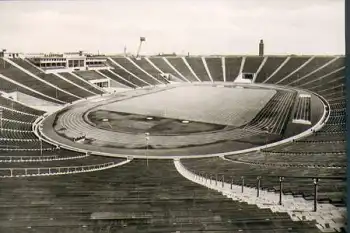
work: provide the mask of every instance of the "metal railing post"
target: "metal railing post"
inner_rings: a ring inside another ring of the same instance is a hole
[[[284,177],[279,177],[279,205],[282,205],[282,195],[283,189],[282,191],[283,187],[283,183]]]
[[[244,190],[244,176],[241,176],[242,183],[241,186],[241,191],[243,194]]]
[[[259,197],[260,193],[260,186],[261,178],[259,175],[257,178],[257,197]]]
[[[314,186],[314,212],[317,212],[317,193],[318,189],[316,188],[318,188],[318,184],[319,180],[318,178],[314,178],[313,180]]]

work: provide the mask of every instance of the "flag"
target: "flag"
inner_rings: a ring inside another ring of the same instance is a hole
[[[142,42],[146,40],[146,38],[144,37],[140,37],[140,41]]]

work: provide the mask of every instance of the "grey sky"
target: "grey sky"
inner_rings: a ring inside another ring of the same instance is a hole
[[[139,36],[145,36],[147,40],[142,49],[141,54],[154,54],[159,52],[172,53],[170,52],[198,54],[257,54],[258,43],[260,39],[265,39],[266,54],[344,54],[345,46],[344,31],[345,25],[344,0],[166,0],[126,0],[104,1],[22,1],[0,2],[0,48],[6,48],[10,51],[23,52],[62,52],[82,50],[91,52],[122,53],[125,44],[129,52],[135,53],[139,42]]]

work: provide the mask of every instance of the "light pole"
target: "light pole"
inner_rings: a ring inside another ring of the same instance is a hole
[[[150,136],[149,138],[150,134],[151,133],[147,132],[145,133],[146,147],[146,158],[147,168],[148,166],[148,151]]]

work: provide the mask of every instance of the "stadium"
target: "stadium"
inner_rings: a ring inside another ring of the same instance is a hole
[[[345,232],[346,213],[345,92],[345,56],[265,55],[260,41],[259,55],[191,56],[162,55],[152,56],[139,56],[88,54],[83,53],[32,55],[20,54],[2,51],[0,61],[0,105],[1,129],[0,164],[1,232],[220,232]]]

